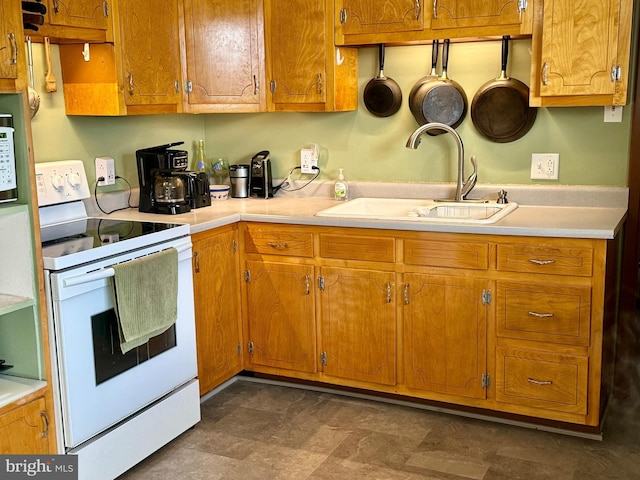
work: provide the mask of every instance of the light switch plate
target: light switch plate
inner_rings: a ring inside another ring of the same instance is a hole
[[[622,122],[623,106],[604,106],[604,122],[606,123],[617,122]]]
[[[556,180],[558,179],[559,160],[559,153],[532,153],[531,170],[531,179]]]

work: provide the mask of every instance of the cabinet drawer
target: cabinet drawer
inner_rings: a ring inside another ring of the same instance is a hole
[[[395,239],[390,237],[374,237],[350,235],[320,234],[320,255],[325,258],[386,262],[395,263]]]
[[[282,226],[263,226],[246,224],[244,233],[245,249],[246,253],[266,254],[288,256],[313,257],[313,234],[310,232],[287,228]]]
[[[578,414],[587,414],[588,357],[564,355],[504,347],[498,347],[496,358],[496,401],[503,402],[531,407]]]
[[[404,263],[408,264],[438,267],[446,267],[484,270],[488,269],[489,247],[487,243],[477,242],[467,242],[436,240],[415,240],[407,239],[404,243]]]
[[[497,336],[502,337],[531,340],[573,345],[589,346],[590,336],[591,287],[509,282],[499,282],[496,287],[497,307]]]
[[[592,276],[593,250],[590,248],[549,246],[529,244],[506,244],[497,246],[497,270],[530,273],[542,273],[563,275]]]

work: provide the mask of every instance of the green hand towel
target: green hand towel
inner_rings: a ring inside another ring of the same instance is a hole
[[[121,348],[123,353],[144,344],[151,338],[164,332],[174,324],[177,318],[178,264],[178,251],[174,248],[170,248],[161,252],[119,264],[114,266],[113,288],[120,335]]]

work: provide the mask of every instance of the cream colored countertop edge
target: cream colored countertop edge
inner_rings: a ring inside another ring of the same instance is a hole
[[[471,198],[486,198],[495,200],[498,190],[507,190],[509,200],[519,205],[515,211],[493,224],[479,224],[396,221],[318,217],[317,212],[335,205],[336,201],[328,196],[334,182],[322,181],[296,192],[279,192],[276,197],[267,200],[254,198],[213,201],[211,206],[176,215],[164,215],[140,213],[134,208],[110,213],[110,218],[190,224],[192,234],[240,221],[245,221],[309,225],[461,233],[572,238],[613,239],[623,226],[627,211],[628,189],[623,187],[524,186],[518,185],[501,186],[478,185],[472,193]],[[361,182],[350,184],[350,197],[441,198],[451,196],[452,186],[448,184],[440,185],[376,183]],[[97,197],[104,210],[111,211],[122,200],[113,195]],[[100,215],[93,198],[86,201],[89,215]],[[137,192],[133,193],[132,204],[137,205]]]

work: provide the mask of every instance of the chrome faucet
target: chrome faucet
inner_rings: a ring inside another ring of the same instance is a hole
[[[406,146],[408,148],[416,149],[420,143],[422,135],[426,132],[434,130],[443,130],[453,136],[456,142],[458,149],[458,166],[457,183],[455,197],[455,201],[464,201],[466,196],[475,186],[477,179],[477,162],[474,155],[470,159],[473,166],[474,170],[465,183],[464,178],[464,149],[461,137],[455,130],[446,124],[434,122],[425,124],[416,129],[411,135],[407,141]]]

